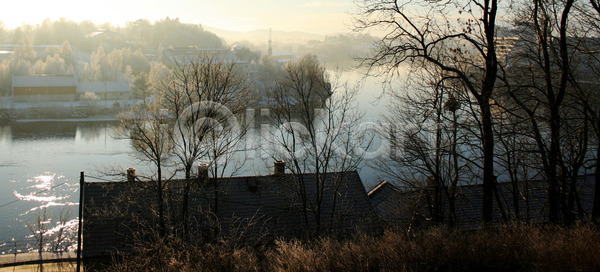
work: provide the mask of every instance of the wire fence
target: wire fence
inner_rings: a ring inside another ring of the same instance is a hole
[[[76,258],[77,255],[76,250],[76,245],[64,245],[66,244],[57,245],[51,241],[45,242],[40,246],[40,243],[35,239],[30,239],[28,240],[23,240],[1,241],[0,244],[0,267],[12,264],[23,263],[37,261],[63,260]]]
[[[16,241],[18,240],[4,242],[0,242],[0,255],[25,253],[29,252],[32,248],[37,242],[34,238],[30,240],[24,240]]]
[[[68,235],[59,239],[49,236],[44,239],[41,244],[36,238],[22,240],[0,241],[0,267],[23,263],[34,262],[42,262],[58,260],[68,260],[77,258],[77,244],[76,237],[70,237]],[[55,185],[50,188],[38,191],[33,193],[34,196],[39,194],[69,183],[70,182],[66,181]],[[98,181],[114,181],[109,178],[85,175],[85,178]],[[5,203],[0,203],[0,208],[14,204],[23,200],[19,198]]]

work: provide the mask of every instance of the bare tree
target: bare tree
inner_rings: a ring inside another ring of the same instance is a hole
[[[520,25],[519,37],[522,49],[515,54],[509,73],[511,84],[508,94],[528,119],[532,129],[531,134],[536,144],[536,151],[539,155],[542,170],[548,182],[549,217],[551,222],[558,223],[568,215],[564,194],[568,189],[567,181],[569,174],[566,155],[563,145],[568,124],[567,120],[573,113],[566,104],[570,96],[574,94],[570,85],[571,68],[569,46],[567,41],[569,33],[568,28],[569,17],[573,10],[574,0],[558,1],[536,1],[522,3],[521,18],[517,21]],[[572,150],[571,154],[577,157],[572,165],[577,168],[573,174],[571,181],[575,181],[582,164],[582,159],[587,150],[587,138],[584,146],[580,146]],[[568,141],[575,140],[571,134]]]
[[[234,118],[245,112],[246,108],[252,105],[251,86],[242,72],[233,62],[226,62],[213,55],[205,55],[198,57],[192,57],[176,62],[173,66],[169,75],[166,80],[162,82],[161,93],[164,98],[161,102],[164,109],[168,111],[171,119],[175,121],[172,140],[174,144],[173,153],[182,164],[186,179],[190,178],[194,162],[206,154],[207,147],[204,139],[210,134],[214,135],[216,126],[224,125],[226,128],[219,130],[223,135],[237,129],[239,133],[235,138],[239,141],[245,130],[240,127],[234,127]]]
[[[422,192],[426,207],[415,206],[415,213],[421,213],[424,208],[429,212],[429,219],[436,224],[446,223],[452,228],[457,222],[455,204],[458,185],[468,183],[471,176],[468,169],[476,167],[470,158],[464,158],[462,154],[472,154],[470,142],[469,130],[464,129],[474,123],[466,105],[470,104],[470,97],[461,87],[460,82],[451,77],[445,78],[441,69],[431,65],[426,69],[411,72],[405,85],[412,87],[416,92],[391,91],[388,95],[392,101],[389,108],[389,113],[385,117],[386,121],[391,124],[387,134],[393,147],[391,156],[379,159],[374,162],[376,168],[396,182],[403,190],[417,190]]]
[[[40,272],[43,272],[43,252],[47,242],[51,238],[46,237],[49,230],[49,224],[50,216],[45,208],[44,208],[41,213],[37,213],[35,217],[35,221],[32,223],[26,223],[26,225],[29,230],[36,239],[36,245],[38,252],[40,262],[38,267]]]
[[[600,43],[597,38],[600,31],[600,1],[596,0],[589,0],[589,4],[584,1],[584,4],[574,5],[579,14],[578,18],[583,30],[581,32],[585,38],[583,43],[580,43],[581,49],[580,53],[583,57],[572,63],[583,64],[587,67],[582,82],[578,82],[578,90],[583,90],[580,94],[588,116],[589,116],[596,140],[596,145],[595,164],[596,168],[595,173],[595,184],[594,201],[592,213],[592,218],[597,221],[600,217],[600,122],[600,108],[598,105],[599,98],[595,91],[598,85],[598,79],[600,76],[600,54],[599,54]]]
[[[492,119],[491,101],[498,71],[498,64],[495,45],[496,21],[499,6],[497,0],[432,1],[424,0],[406,2],[394,0],[369,0],[358,2],[359,12],[356,18],[356,29],[360,31],[376,29],[384,31],[384,35],[378,43],[375,54],[362,62],[374,73],[381,70],[389,76],[400,71],[404,65],[410,65],[410,69],[424,69],[428,63],[441,69],[449,76],[455,77],[474,98],[479,108],[479,127],[482,140],[483,168],[483,193],[482,216],[484,223],[492,220],[493,193],[496,181],[494,170],[494,135]]]
[[[517,110],[512,108],[510,104],[504,102],[501,96],[496,96],[496,101],[502,105],[502,110],[498,111],[496,119],[497,120],[496,129],[498,147],[497,161],[498,165],[510,183],[510,199],[511,205],[499,201],[499,205],[506,204],[506,219],[517,223],[523,221],[529,224],[533,218],[530,203],[530,180],[538,177],[539,169],[539,159],[535,154],[536,144],[532,137],[533,133],[529,121],[521,116],[516,114]],[[520,204],[524,201],[524,205]]]
[[[165,235],[166,231],[165,193],[167,182],[164,176],[173,146],[171,139],[171,131],[167,122],[167,113],[162,108],[160,102],[160,98],[149,103],[132,107],[130,111],[121,114],[119,117],[123,129],[124,136],[130,139],[134,149],[137,151],[141,159],[152,163],[156,170],[156,175],[152,179],[152,184],[157,196],[159,227],[159,231],[161,235]]]
[[[239,149],[239,144],[247,130],[245,124],[240,124],[237,119],[252,103],[251,86],[244,75],[242,70],[237,67],[234,62],[223,60],[213,55],[194,56],[177,60],[171,68],[169,75],[161,84],[160,92],[162,97],[161,102],[162,107],[167,111],[171,120],[172,131],[170,140],[173,144],[172,153],[180,163],[185,176],[182,209],[184,234],[188,232],[188,206],[190,191],[198,179],[192,179],[192,170],[196,162],[201,160],[209,163],[213,178],[224,177],[226,168],[230,170],[232,174],[242,166],[239,164],[228,168],[234,161],[233,157]],[[215,194],[218,192],[218,179],[214,179],[211,183],[215,186]],[[218,197],[215,195],[215,210],[217,209]]]
[[[297,180],[293,188],[298,194],[302,207],[306,233],[309,237],[333,233],[334,215],[343,207],[336,201],[344,172],[357,168],[364,155],[359,151],[359,147],[368,148],[370,142],[360,143],[360,134],[356,131],[361,116],[354,107],[353,102],[356,90],[344,84],[338,85],[331,82],[327,74],[314,55],[306,55],[296,61],[287,63],[283,68],[282,76],[272,91],[272,121],[275,128],[267,135],[262,135],[265,140],[273,144],[274,150],[268,151],[275,160],[285,159],[287,168],[291,171]],[[333,207],[326,209],[322,205],[325,198],[332,198]],[[332,180],[330,172],[342,173]],[[323,221],[326,215],[331,219],[328,223]]]

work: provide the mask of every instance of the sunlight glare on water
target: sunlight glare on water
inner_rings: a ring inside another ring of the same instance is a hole
[[[54,176],[48,175],[39,175],[41,176],[34,177],[34,182],[38,183],[37,184],[33,186],[36,188],[49,190],[52,184],[53,179],[54,181]]]
[[[131,149],[128,141],[110,138],[111,130],[115,127],[115,123],[66,123],[54,122],[48,123],[20,122],[0,126],[0,180],[0,245],[13,239],[20,241],[32,239],[32,233],[27,226],[37,222],[37,216],[46,215],[48,219],[46,236],[57,236],[62,229],[65,233],[59,234],[70,236],[76,233],[79,197],[79,171],[85,171],[86,175],[100,176],[105,164],[111,163],[120,168],[126,168],[134,163],[129,155]]]

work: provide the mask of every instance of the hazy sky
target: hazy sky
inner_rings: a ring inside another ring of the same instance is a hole
[[[18,0],[5,2],[0,9],[0,21],[4,23],[6,28],[12,29],[25,23],[35,25],[40,24],[45,19],[57,20],[61,18],[76,21],[90,20],[98,24],[109,22],[114,25],[123,25],[128,21],[134,21],[138,19],[147,19],[153,22],[167,17],[174,18],[179,18],[181,22],[206,25],[231,30],[244,30],[265,29],[271,27],[275,30],[288,30],[303,31],[323,34],[348,31],[351,20],[348,14],[353,8],[352,0],[322,0],[318,1],[304,0],[153,0],[98,0],[94,1],[84,0]]]

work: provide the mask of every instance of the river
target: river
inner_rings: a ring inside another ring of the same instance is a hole
[[[59,218],[61,213],[67,213],[66,227],[72,231],[75,230],[79,197],[79,172],[85,170],[86,180],[96,181],[121,179],[118,177],[108,177],[103,174],[112,171],[123,171],[128,167],[135,167],[143,172],[148,170],[148,166],[138,160],[128,140],[113,137],[119,124],[115,121],[89,121],[73,119],[75,120],[46,120],[42,121],[22,120],[0,126],[0,243],[15,239],[19,241],[32,238],[32,232],[26,225],[35,225],[36,216],[46,213],[48,218],[44,223],[50,232],[57,229],[60,225]],[[376,100],[380,86],[377,80],[371,79],[366,82],[357,100],[358,106],[366,112],[366,120],[377,121],[384,106]],[[364,166],[359,172],[367,189],[372,187],[377,183],[379,178],[374,170]],[[268,170],[251,167],[251,171],[242,172],[237,174],[244,175],[266,174]],[[358,79],[359,74],[352,74],[350,81]]]
[[[132,151],[128,140],[111,138],[111,132],[118,123],[112,122],[53,122],[17,122],[0,126],[0,195],[0,241],[23,240],[33,235],[26,225],[35,225],[37,214],[42,215],[46,211],[47,219],[45,223],[50,232],[57,225],[60,212],[67,213],[67,226],[72,228],[77,214],[79,179],[79,171],[85,171],[91,175],[99,176],[104,170],[121,165],[121,167],[130,164]]]

